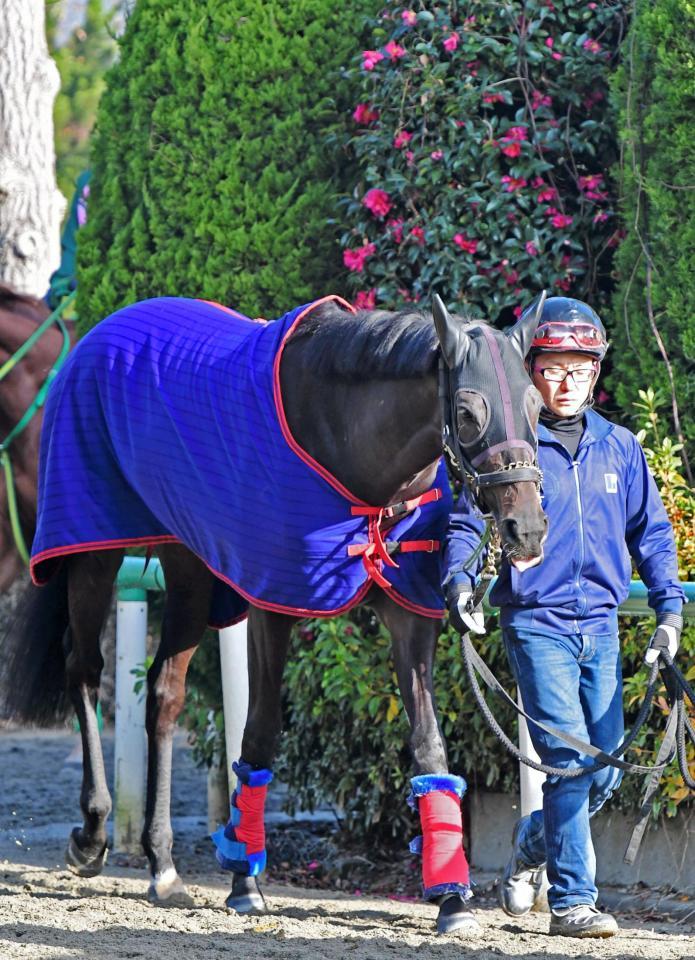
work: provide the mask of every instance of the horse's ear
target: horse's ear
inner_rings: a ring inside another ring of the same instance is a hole
[[[438,294],[434,294],[432,305],[433,320],[441,348],[443,357],[448,367],[453,368],[460,362],[467,345],[468,337],[464,330],[461,322],[451,316]]]
[[[514,345],[524,360],[531,347],[536,330],[539,324],[547,294],[544,289],[541,293],[523,313],[517,323],[506,332],[507,336]]]

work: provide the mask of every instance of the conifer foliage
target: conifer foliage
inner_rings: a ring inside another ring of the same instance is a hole
[[[623,45],[623,64],[615,80],[615,95],[620,114],[620,132],[623,145],[618,173],[622,199],[620,211],[626,235],[617,252],[615,262],[618,285],[613,298],[611,333],[613,344],[613,375],[609,383],[622,409],[630,411],[642,387],[651,386],[666,400],[679,440],[687,445],[686,469],[692,482],[695,463],[695,324],[692,319],[695,296],[695,162],[693,152],[693,119],[695,115],[695,2],[691,0],[639,0],[629,35]]]
[[[139,0],[129,17],[121,43],[120,61],[110,72],[98,116],[93,156],[94,176],[90,198],[90,217],[80,239],[79,312],[83,331],[124,303],[156,295],[194,296],[222,301],[254,316],[274,316],[299,303],[333,291],[342,272],[335,226],[327,223],[334,211],[333,198],[341,186],[335,131],[350,99],[340,72],[361,44],[357,33],[345,29],[344,16],[331,0],[228,0]],[[375,9],[374,1],[359,0],[351,5],[355,14]]]

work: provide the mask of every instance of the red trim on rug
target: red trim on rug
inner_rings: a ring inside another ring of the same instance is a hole
[[[275,357],[273,373],[273,389],[276,411],[283,435],[288,445],[296,455],[344,497],[350,502],[364,506],[369,506],[366,502],[356,496],[350,491],[329,471],[304,450],[295,439],[290,429],[285,414],[280,385],[280,364],[286,343],[301,321],[311,312],[323,303],[335,302],[347,308],[353,315],[357,311],[346,301],[335,295],[328,295],[309,305],[305,310],[300,313],[284,336]]]
[[[224,311],[239,319],[249,322],[260,323],[266,324],[268,321],[264,318],[251,318],[238,312],[227,306],[216,301],[209,300],[202,298],[195,298],[200,302],[211,305]]]
[[[49,580],[36,577],[36,566],[46,560],[85,552],[131,547],[153,546],[164,543],[179,543],[178,538],[172,535],[161,535],[157,537],[128,538],[116,540],[85,542],[73,545],[50,548],[30,558],[30,572],[33,583],[37,586],[43,586]]]

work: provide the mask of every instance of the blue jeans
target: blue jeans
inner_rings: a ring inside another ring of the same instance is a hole
[[[614,750],[623,739],[622,676],[618,633],[594,636],[553,634],[532,629],[508,628],[503,633],[508,658],[518,684],[526,711],[529,715],[591,743],[607,752]],[[622,771],[610,766],[593,773],[574,778],[547,777],[543,786],[543,810],[533,811],[518,836],[519,856],[531,866],[546,862],[550,887],[548,897],[551,908],[566,908],[580,904],[594,904],[596,900],[595,863],[589,820],[607,800],[620,783]],[[591,766],[594,761],[529,723],[530,736],[542,762],[557,767]]]

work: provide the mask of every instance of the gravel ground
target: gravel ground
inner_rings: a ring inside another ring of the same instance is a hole
[[[357,890],[348,860],[336,872],[316,870],[317,859],[335,855],[327,830],[276,826],[270,834],[269,855],[276,860],[264,889],[271,910],[266,916],[241,918],[222,907],[230,882],[215,866],[206,829],[205,775],[194,767],[183,738],[177,741],[174,765],[176,775],[172,804],[177,862],[195,903],[193,908],[161,910],[146,901],[146,873],[138,859],[113,856],[102,876],[87,880],[75,877],[63,867],[62,853],[69,830],[78,821],[79,767],[63,763],[76,739],[67,731],[41,732],[0,730],[0,960],[66,958],[70,960],[165,960],[169,957],[190,960],[229,960],[230,955],[258,958],[352,958],[362,960],[469,957],[479,960],[502,956],[556,960],[569,957],[664,960],[695,958],[695,942],[686,903],[670,912],[667,900],[655,910],[653,897],[639,900],[625,891],[611,891],[612,902],[620,902],[621,935],[606,941],[561,940],[547,936],[548,917],[537,913],[512,922],[495,906],[491,877],[484,878],[473,905],[484,932],[475,941],[434,936],[435,909],[411,897],[416,880],[404,865],[399,873],[385,874],[370,866],[376,878],[366,892]],[[307,879],[304,886],[276,882],[278,877]],[[105,752],[111,777],[112,741],[107,736]],[[340,883],[341,891],[320,888],[320,884]],[[353,859],[357,867],[371,862],[359,857]],[[279,793],[271,807],[277,809]]]

